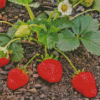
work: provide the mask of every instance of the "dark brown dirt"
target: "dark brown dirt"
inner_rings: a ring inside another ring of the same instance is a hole
[[[63,68],[63,75],[61,81],[58,83],[54,83],[52,84],[47,82],[40,78],[37,72],[37,65],[40,63],[36,61],[36,59],[33,61],[31,63],[28,67],[28,71],[32,71],[31,72],[29,75],[30,79],[28,83],[28,84],[21,88],[14,91],[8,89],[7,86],[7,76],[9,72],[11,69],[16,67],[17,63],[10,62],[9,64],[4,67],[0,68],[0,100],[100,100],[100,57],[93,55],[87,52],[83,45],[79,45],[81,46],[76,50],[71,52],[67,52],[65,53],[70,59],[77,69],[85,69],[85,71],[90,71],[94,76],[95,77],[98,90],[98,93],[96,97],[90,99],[85,97],[74,89],[71,82],[72,76],[74,71],[66,59],[60,54],[53,49],[50,51],[54,53],[54,55],[59,55],[59,60],[62,64]],[[12,23],[14,23],[19,19],[27,21],[29,18],[27,11],[24,7],[7,2],[7,4],[5,8],[1,10],[0,11],[0,20],[8,21]],[[24,65],[34,54],[38,52],[42,54],[44,53],[44,47],[39,45],[36,43],[33,45],[22,43],[25,52],[23,60],[20,62],[20,66]],[[49,1],[51,0],[43,1],[45,0],[41,0],[41,7],[37,9],[32,9],[34,12],[36,16],[44,10],[47,9],[51,10],[56,6]],[[10,27],[9,25],[0,23],[0,32],[3,33],[7,32]],[[79,6],[74,10],[72,15],[74,15],[86,9],[81,6]],[[94,17],[92,18],[98,18],[96,19],[100,20],[98,13],[94,12],[89,13]]]

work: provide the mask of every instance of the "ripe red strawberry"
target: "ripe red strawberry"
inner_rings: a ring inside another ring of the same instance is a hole
[[[14,90],[19,88],[27,84],[29,80],[29,78],[28,74],[24,72],[20,69],[16,68],[17,69],[13,69],[9,72],[7,82],[8,88]]]
[[[0,0],[0,9],[4,8],[6,3],[6,0]]]
[[[46,60],[45,60],[38,65],[37,69],[38,73],[42,79],[43,79],[51,83],[60,81],[60,80],[62,77],[62,66],[60,62],[56,60],[52,59],[48,59]]]
[[[10,55],[8,58],[4,57],[0,58],[0,67],[4,66],[9,63],[10,59]]]
[[[95,79],[93,75],[91,75],[93,74],[87,71],[85,72],[81,72],[75,76],[73,77],[72,82],[74,88],[81,93],[86,97],[91,98],[91,97],[95,97],[97,93],[97,89]]]

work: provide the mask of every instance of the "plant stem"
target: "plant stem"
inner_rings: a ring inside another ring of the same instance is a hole
[[[20,40],[20,38],[16,38],[18,39],[14,39],[9,42],[5,47],[6,48],[13,42],[17,40]]]
[[[40,41],[33,38],[30,39],[32,40],[40,44],[42,43]],[[31,41],[31,43],[29,42],[31,45],[32,43]]]
[[[32,20],[32,22],[35,17],[31,9],[28,5],[25,5],[26,9],[27,9],[31,20]]]
[[[26,68],[31,61],[37,56],[39,56],[39,53],[38,53],[34,55],[28,62],[24,67],[25,71],[26,69]]]
[[[15,28],[16,28],[14,24],[4,21],[0,21],[0,23],[5,23],[10,25],[14,27]]]
[[[59,15],[59,13],[57,13],[53,20],[56,20]]]
[[[82,0],[80,1],[73,6],[73,8],[74,8],[82,2]]]
[[[78,14],[69,20],[72,20],[77,17],[83,14],[91,11],[96,11],[94,10],[100,11],[100,9],[89,9],[91,10],[87,10],[79,14]]]
[[[55,51],[56,50],[64,56],[68,61],[72,67],[77,73],[78,71],[77,70],[68,57],[62,52],[56,48],[54,46]]]
[[[36,26],[42,28],[44,28],[36,24],[32,24],[28,26],[32,27],[30,26]]]
[[[48,21],[50,21],[50,19],[51,19],[53,14],[58,11],[56,10],[54,10],[49,16]]]

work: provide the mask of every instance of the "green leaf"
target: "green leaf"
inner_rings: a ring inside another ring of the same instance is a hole
[[[17,30],[17,29],[21,24],[22,23],[21,20],[18,20],[14,25],[18,27],[14,28],[16,27],[11,27],[9,31],[6,33],[12,38]]]
[[[58,35],[59,39],[59,41],[57,43],[57,48],[62,51],[70,51],[76,49],[78,46],[79,48],[80,43],[78,38],[76,38],[74,34],[70,31],[68,30],[64,30],[63,32]]]
[[[78,39],[80,39],[83,44],[87,50],[93,54],[98,55],[100,55],[100,32],[98,32],[98,21],[97,20],[92,18],[92,17],[85,15],[87,16],[82,16],[78,18],[73,21],[75,23],[73,27],[72,28],[74,33]]]
[[[96,9],[100,9],[100,0],[94,0],[94,3],[93,8]]]
[[[48,10],[44,11],[45,13],[49,15],[54,11],[49,11]],[[56,16],[57,12],[55,12],[52,16],[53,19],[55,16]]]
[[[96,32],[97,31],[99,27],[98,28],[98,23],[97,19],[93,19],[92,17],[86,15],[84,16],[79,17],[74,20],[73,19],[74,25],[72,28],[74,33],[78,35],[86,34],[87,33],[91,31]]]
[[[93,54],[98,55],[99,57],[100,53],[100,31],[98,32],[90,32],[85,35],[86,36],[81,37],[81,40],[86,49]]]
[[[5,52],[0,50],[0,60],[3,56],[4,57],[8,54],[5,53],[3,53]]]
[[[21,61],[23,57],[23,52],[24,54],[23,49],[20,43],[18,42],[20,41],[16,41],[12,43],[11,43],[8,49],[10,49],[8,51],[12,50],[12,52],[11,57],[10,57],[12,61],[16,62]],[[4,46],[10,42],[11,41],[11,37],[7,34],[3,33],[0,33],[0,46]]]
[[[47,31],[47,26],[46,28],[45,24],[41,24],[40,26],[42,30],[43,28],[46,33]]]
[[[37,8],[40,6],[39,2],[34,2],[36,3],[32,3],[28,6],[32,7]]]
[[[52,59],[58,60],[59,56],[57,56],[54,58]]]
[[[0,46],[5,46],[11,39],[8,35],[4,33],[0,33]]]
[[[25,6],[23,5],[28,5],[34,0],[7,0],[16,4],[22,5]]]
[[[51,60],[54,56],[52,53],[50,56],[50,58]]]
[[[16,42],[11,43],[11,46],[10,44],[9,50],[12,50],[11,59],[12,61],[17,62],[22,60],[24,51],[23,50],[22,45],[18,42],[20,41],[16,41]]]
[[[35,30],[37,32],[38,30],[38,32],[42,30],[42,29],[46,31],[47,31],[47,27],[51,27],[50,26],[47,20],[48,19],[44,19],[38,20],[38,19],[34,19],[34,21],[28,21],[28,24],[32,25],[30,24],[36,24],[40,26],[41,27],[36,26],[32,26],[34,32]]]
[[[92,18],[92,17],[85,15],[87,16],[82,16],[78,18],[73,21],[74,22],[74,26],[72,28],[72,32],[68,30],[66,30],[62,31],[59,35],[58,34],[59,40],[56,46],[57,46],[58,49],[62,51],[70,51],[76,49],[80,44],[79,40],[81,40],[81,41],[87,50],[92,53],[96,55],[100,55],[100,32],[98,32],[98,22],[97,20]]]
[[[50,33],[55,32],[56,34],[59,30],[60,32],[59,28],[57,28],[53,26],[51,26],[49,30],[48,28],[48,32]]]
[[[47,19],[47,15],[44,13],[42,13],[38,15],[37,18],[42,19]]]
[[[56,41],[57,43],[58,38],[58,34],[54,32],[50,33],[51,32],[46,32],[43,30],[42,30],[37,34],[38,36],[38,40],[43,43],[46,47],[50,49],[54,46],[55,46]]]
[[[52,25],[60,29],[69,28],[73,26],[74,25],[72,21],[71,20],[70,22],[68,17],[63,17],[59,18],[53,21],[51,21],[51,25]]]

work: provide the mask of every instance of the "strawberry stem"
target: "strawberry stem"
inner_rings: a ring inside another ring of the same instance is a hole
[[[32,22],[35,17],[31,9],[28,5],[25,5],[26,9],[27,9],[31,20],[32,20]]]
[[[96,11],[100,11],[100,9],[91,9],[87,10],[79,14],[78,14],[69,20],[72,20],[81,15],[88,12],[98,10]]]
[[[53,20],[56,20],[59,15],[59,13],[57,13]]]
[[[39,56],[39,53],[38,53],[34,55],[28,62],[24,67],[24,69],[25,71],[27,67],[30,62],[37,56]]]
[[[78,72],[74,65],[72,63],[70,59],[62,52],[56,48],[54,46],[55,51],[56,50],[64,56],[68,61],[72,67],[75,71],[76,72]]]
[[[58,11],[56,10],[54,10],[49,16],[48,21],[50,21],[50,19],[51,19],[53,14]]]
[[[42,28],[44,28],[36,24],[32,24],[28,26],[32,27],[30,26],[34,26]]]
[[[4,21],[0,21],[0,23],[5,23],[10,25],[17,29],[14,24]]]
[[[4,48],[6,48],[13,42],[17,40],[20,40],[20,38],[16,38],[18,39],[14,39],[9,42]]]
[[[80,1],[73,6],[73,8],[74,8],[82,2],[84,0],[82,0]]]

